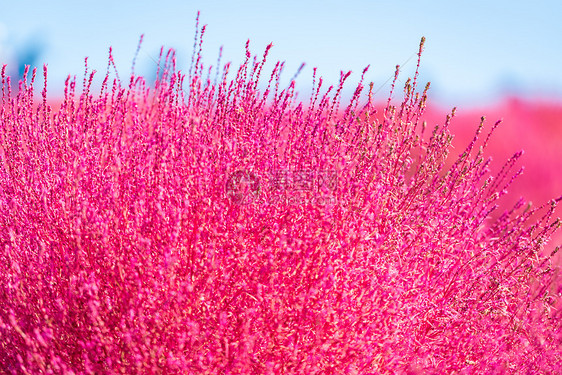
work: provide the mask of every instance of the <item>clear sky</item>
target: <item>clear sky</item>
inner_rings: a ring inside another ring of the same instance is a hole
[[[140,34],[146,35],[137,63],[137,72],[150,72],[153,68],[161,45],[176,48],[181,69],[188,71],[192,51],[196,11],[201,10],[201,24],[208,24],[204,48],[204,62],[215,65],[219,46],[224,45],[224,61],[240,62],[244,54],[244,42],[250,38],[252,52],[262,54],[267,43],[274,42],[270,59],[287,61],[286,79],[290,78],[303,61],[308,65],[299,78],[299,86],[304,94],[311,85],[312,67],[317,67],[320,74],[331,83],[337,83],[340,70],[353,70],[351,83],[356,82],[362,69],[371,63],[367,81],[373,81],[383,97],[388,91],[388,85],[383,85],[393,73],[395,65],[405,63],[404,74],[409,75],[415,67],[415,54],[421,35],[427,38],[426,48],[422,58],[421,81],[432,81],[432,98],[446,104],[482,103],[507,93],[516,93],[524,96],[562,94],[562,1],[554,1],[422,1],[296,0],[179,1],[169,0],[153,1],[141,0],[133,1],[105,0],[89,2],[71,1],[19,1],[1,0],[0,25],[0,62],[10,64],[14,70],[19,62],[49,63],[49,87],[60,90],[67,74],[82,75],[84,57],[89,56],[90,67],[105,73],[108,47],[113,46],[120,75],[128,75]]]

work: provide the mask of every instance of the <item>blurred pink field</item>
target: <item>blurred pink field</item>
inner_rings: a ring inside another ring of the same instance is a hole
[[[488,150],[498,164],[510,156],[519,149],[523,149],[525,153],[521,160],[521,164],[525,166],[525,171],[511,189],[513,195],[521,195],[537,204],[562,195],[562,100],[549,102],[538,100],[528,100],[513,98],[506,98],[497,105],[467,110],[459,107],[452,125],[452,131],[456,137],[452,144],[458,149],[463,146],[473,136],[474,123],[478,123],[480,117],[485,115],[489,127],[499,119],[503,122],[497,129],[495,137]],[[437,121],[436,111],[430,109],[427,113],[428,117],[433,118]]]
[[[451,131],[454,136],[452,154],[456,156],[474,136],[474,130],[482,116],[486,116],[486,127],[491,128],[497,120],[502,120],[496,131],[493,139],[488,146],[488,154],[493,157],[492,170],[496,170],[516,151],[523,150],[524,154],[518,164],[524,167],[524,171],[509,188],[509,196],[502,200],[502,205],[498,211],[509,208],[519,197],[523,197],[535,206],[543,204],[562,195],[562,100],[528,99],[520,99],[516,97],[507,97],[492,105],[466,109],[460,104],[451,125]],[[429,124],[441,122],[450,110],[429,105],[425,116]],[[562,244],[562,233],[557,232],[547,248],[551,249]],[[560,215],[559,207],[556,212]]]

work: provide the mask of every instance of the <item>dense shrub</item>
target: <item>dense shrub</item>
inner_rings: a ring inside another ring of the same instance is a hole
[[[57,111],[48,106],[46,84],[41,101],[33,97],[34,74],[24,77],[14,95],[3,70],[0,135],[0,366],[7,373],[324,374],[433,373],[559,373],[561,358],[560,281],[541,249],[560,222],[551,216],[556,200],[529,210],[522,201],[493,221],[489,215],[518,172],[514,167],[521,154],[514,154],[499,173],[491,176],[484,153],[491,136],[477,137],[487,126],[483,120],[473,141],[449,164],[451,115],[434,127],[423,122],[428,90],[417,92],[417,75],[406,83],[401,105],[390,100],[382,112],[374,109],[372,90],[360,83],[348,105],[340,109],[341,89],[349,73],[328,89],[315,77],[313,95],[307,103],[296,102],[293,81],[285,90],[279,85],[283,63],[277,63],[262,87],[259,82],[270,45],[261,59],[250,55],[230,79],[228,63],[215,83],[201,63],[200,46],[189,75],[176,71],[173,50],[161,58],[163,66],[153,87],[134,74],[127,85],[107,73],[99,93],[93,94],[94,72],[86,71],[81,93],[76,95],[76,79],[67,79],[64,100]]]

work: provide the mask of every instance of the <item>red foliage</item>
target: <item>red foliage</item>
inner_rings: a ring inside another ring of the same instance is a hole
[[[134,75],[127,86],[106,76],[99,95],[91,92],[92,73],[85,76],[82,93],[75,97],[75,81],[69,80],[60,110],[52,110],[44,99],[36,104],[31,84],[24,79],[16,97],[10,96],[4,73],[0,122],[0,366],[8,373],[325,374],[462,373],[555,373],[561,370],[560,280],[540,251],[560,222],[553,218],[554,205],[526,211],[524,205],[494,219],[489,216],[511,182],[520,153],[510,157],[500,172],[491,174],[484,152],[475,140],[450,162],[450,120],[422,131],[427,92],[416,93],[416,79],[407,81],[402,104],[376,112],[369,93],[365,105],[359,105],[362,83],[349,104],[339,111],[341,83],[325,91],[320,80],[308,106],[295,102],[294,85],[280,89],[278,63],[264,92],[257,89],[264,59],[248,59],[231,79],[225,74],[216,85],[205,79],[198,54],[189,77],[176,72],[172,50],[153,88]]]
[[[525,167],[524,171],[510,187],[510,194],[502,200],[498,214],[509,208],[515,198],[523,197],[534,205],[540,205],[553,198],[562,196],[562,102],[542,99],[528,100],[512,97],[504,99],[500,102],[479,108],[473,108],[467,109],[459,108],[451,125],[451,131],[455,137],[452,143],[454,150],[462,150],[465,144],[471,140],[473,136],[474,125],[484,114],[489,128],[498,120],[502,121],[495,132],[494,140],[487,146],[488,154],[494,158],[495,164],[492,164],[492,171],[496,172],[504,160],[511,156],[516,148],[524,151],[520,164]],[[431,105],[426,111],[425,118],[431,124],[442,122],[448,111]],[[557,232],[548,246],[549,251],[562,244],[562,232]]]

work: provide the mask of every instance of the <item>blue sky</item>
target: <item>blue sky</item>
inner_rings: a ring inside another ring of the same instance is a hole
[[[201,24],[208,24],[204,48],[205,64],[215,64],[219,47],[224,46],[224,61],[240,62],[244,54],[244,42],[251,39],[251,51],[261,55],[267,43],[273,42],[270,60],[286,60],[285,79],[289,79],[303,61],[308,65],[298,79],[300,91],[305,94],[311,85],[312,67],[317,67],[320,74],[331,83],[337,83],[340,70],[351,70],[355,73],[350,80],[351,89],[365,65],[371,65],[367,80],[381,88],[380,99],[388,93],[389,85],[383,85],[393,73],[395,65],[405,63],[404,78],[415,69],[415,55],[421,35],[428,39],[422,61],[420,80],[432,82],[431,98],[449,105],[468,103],[484,103],[507,93],[514,93],[526,96],[562,94],[562,1],[475,1],[465,2],[441,1],[331,1],[293,1],[221,1],[217,0],[199,1],[97,1],[86,3],[75,1],[29,1],[5,1],[0,18],[0,62],[10,64],[14,70],[18,61],[29,60],[38,65],[49,63],[49,88],[60,90],[67,74],[82,76],[84,56],[89,56],[89,66],[105,73],[108,47],[113,46],[118,70],[122,76],[128,75],[140,34],[145,34],[144,44],[138,58],[137,71],[148,73],[153,70],[160,46],[176,48],[181,69],[188,70],[192,51],[196,11],[201,10]],[[36,51],[37,56],[25,52]]]

